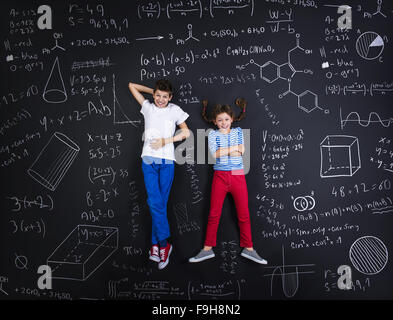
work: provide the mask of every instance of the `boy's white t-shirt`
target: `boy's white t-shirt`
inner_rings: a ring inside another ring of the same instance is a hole
[[[157,158],[173,160],[175,161],[174,144],[172,143],[167,144],[163,147],[156,150],[150,147],[150,144],[153,139],[172,137],[176,130],[176,126],[184,122],[189,116],[189,114],[185,112],[177,105],[169,102],[166,108],[159,108],[153,103],[147,100],[142,103],[142,107],[140,111],[144,116],[145,126],[144,136],[141,138],[144,140],[144,144],[141,157],[148,156],[157,157]]]

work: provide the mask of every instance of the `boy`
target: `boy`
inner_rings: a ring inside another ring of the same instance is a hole
[[[144,143],[142,154],[142,167],[147,195],[147,200],[152,218],[152,234],[151,238],[152,244],[149,254],[149,259],[159,263],[158,267],[160,270],[166,267],[173,247],[167,240],[170,235],[169,226],[167,216],[167,203],[174,175],[174,164],[175,158],[173,142],[181,141],[190,135],[188,128],[184,121],[190,116],[178,106],[169,102],[172,98],[173,94],[172,86],[168,80],[158,80],[155,85],[154,89],[141,85],[133,83],[129,83],[129,89],[134,97],[142,107],[140,111],[143,115],[145,120]],[[150,102],[140,93],[148,93],[153,95],[154,104]],[[173,137],[177,124],[180,128],[181,132]]]

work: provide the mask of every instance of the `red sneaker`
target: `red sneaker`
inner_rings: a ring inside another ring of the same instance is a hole
[[[156,262],[160,262],[159,252],[159,248],[158,245],[152,245],[151,249],[149,251],[149,259]]]
[[[169,262],[169,257],[172,251],[173,246],[171,244],[167,243],[167,246],[163,248],[160,248],[160,261],[158,265],[158,267],[160,270],[165,268]]]

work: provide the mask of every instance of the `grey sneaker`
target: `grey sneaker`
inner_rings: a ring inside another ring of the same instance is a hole
[[[261,264],[267,264],[267,261],[259,256],[256,250],[251,250],[253,251],[248,250],[245,248],[244,248],[241,253],[241,257],[242,256],[255,262]]]
[[[215,255],[212,249],[208,250],[204,250],[202,249],[196,256],[189,259],[189,262],[192,263],[199,262],[215,257]]]

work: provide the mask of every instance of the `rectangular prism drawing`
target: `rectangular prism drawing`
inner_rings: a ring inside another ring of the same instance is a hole
[[[63,279],[84,281],[102,265],[118,248],[118,228],[87,225],[78,225],[55,250],[47,259],[47,264],[52,268],[52,279]]]
[[[321,178],[352,176],[361,168],[360,154],[359,149],[359,142],[357,137],[341,135],[328,135],[320,144],[321,161],[320,174]]]

